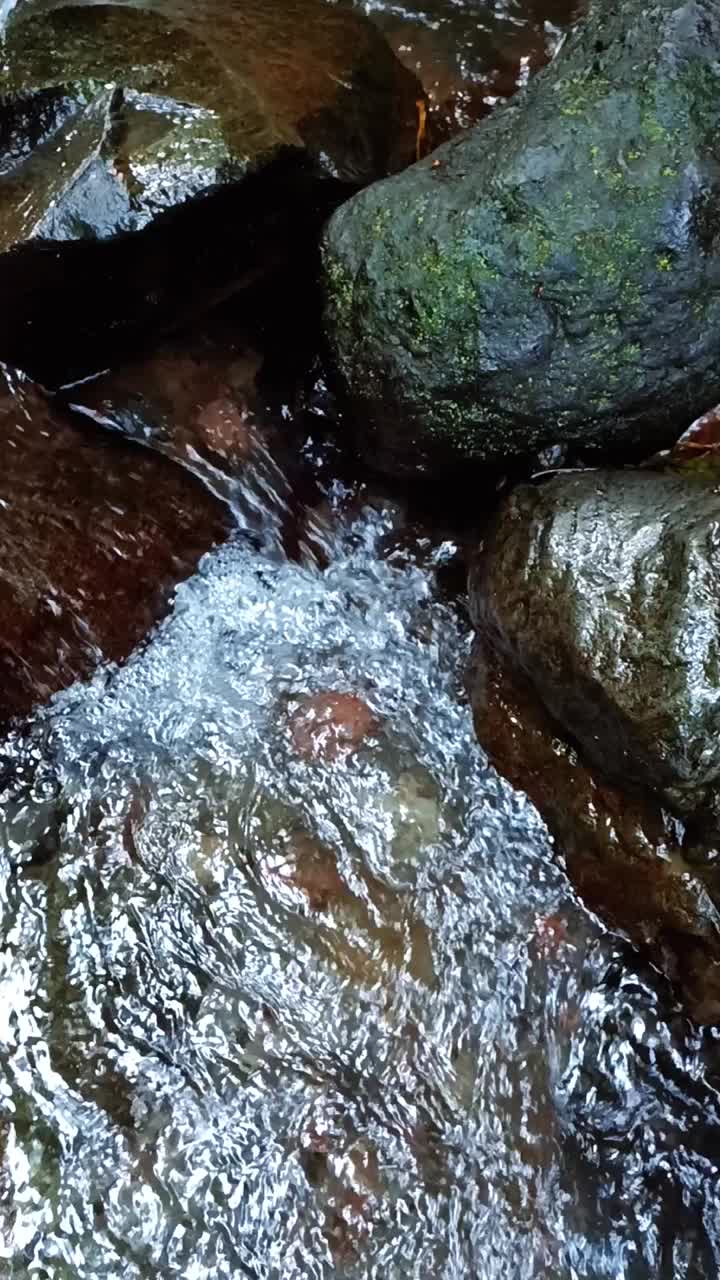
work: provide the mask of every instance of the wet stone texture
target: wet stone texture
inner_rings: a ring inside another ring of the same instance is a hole
[[[222,346],[189,334],[162,344],[141,360],[122,365],[103,376],[67,390],[67,406],[83,417],[150,445],[183,463],[199,463],[201,455],[218,468],[240,472],[264,437],[257,419],[260,407],[255,379],[262,365],[262,355],[241,338]]]
[[[680,7],[672,0],[597,3],[548,68],[508,105],[401,175],[362,192],[333,215],[325,241],[326,327],[334,353],[338,385],[354,412],[359,446],[372,463],[392,472],[416,471],[460,457],[496,462],[562,441],[593,448],[631,447],[648,452],[675,437],[677,421],[688,420],[719,398],[717,193],[720,20],[716,4],[697,0]]]
[[[720,886],[715,869],[692,862],[693,853],[682,849],[681,830],[661,805],[639,789],[629,790],[613,784],[584,762],[548,713],[530,682],[494,653],[478,643],[473,668],[473,706],[478,737],[498,771],[532,800],[547,822],[572,881],[588,906],[630,936],[677,985],[694,1017],[701,1021],[720,1021]]]
[[[60,416],[30,384],[13,382],[4,374],[0,383],[0,434],[4,459],[0,487],[0,718],[20,715],[61,688],[87,676],[101,660],[121,661],[149,630],[165,608],[174,585],[192,572],[202,554],[227,535],[227,511],[190,475],[162,457],[89,425],[77,426]]]
[[[408,163],[414,157],[420,87],[366,17],[326,6],[321,0],[283,0],[270,6],[247,0],[234,5],[215,0],[189,4],[152,0],[147,5],[49,5],[21,0],[5,19],[0,70],[0,136],[6,143],[0,168],[0,292],[14,301],[0,316],[0,357],[52,386],[94,373],[126,346],[139,346],[146,331],[163,332],[285,263],[309,256],[328,213],[351,191]]]
[[[353,692],[325,691],[298,699],[290,712],[289,721],[290,734],[293,747],[299,756],[311,759],[318,757],[331,760],[353,752],[378,729],[378,725],[367,703]]]
[[[1,85],[6,132],[28,136],[28,124],[37,144],[6,177],[2,188],[4,248],[32,233],[58,239],[108,235],[145,226],[162,210],[236,179],[284,147],[306,151],[325,173],[351,182],[364,183],[403,166],[413,156],[418,85],[411,73],[403,68],[372,24],[361,15],[331,9],[318,0],[279,0],[270,7],[255,0],[186,2],[153,0],[138,4],[49,4],[20,0],[7,19]],[[73,102],[72,128],[63,123]],[[25,197],[21,205],[15,202],[21,188]]]
[[[123,363],[103,375],[66,388],[55,400],[79,422],[114,432],[164,454],[197,477],[232,510],[233,525],[264,545],[274,544],[279,554],[322,556],[322,542],[335,524],[330,511],[326,528],[322,516],[323,489],[307,443],[309,417],[306,413],[309,355],[317,336],[306,273],[283,280],[293,291],[286,294],[281,281],[265,282],[207,316],[201,326],[168,338],[140,358]],[[295,329],[296,316],[301,309],[305,311],[303,331]]]
[[[719,755],[718,750],[718,616],[720,504],[716,472],[691,468],[667,471],[590,472],[559,476],[543,486],[518,488],[504,504],[471,574],[471,600],[480,645],[474,696],[478,734],[502,772],[531,796],[557,837],[574,880],[592,905],[651,946],[665,968],[685,983],[697,1008],[706,1016],[720,1017],[720,880],[717,872]]]
[[[513,0],[479,5],[473,0],[415,0],[411,6],[387,5],[374,6],[369,10],[401,61],[421,80],[428,96],[428,129],[431,143],[437,145],[483,118],[522,87],[535,72],[550,61],[570,24],[576,21],[583,6],[564,0]]]

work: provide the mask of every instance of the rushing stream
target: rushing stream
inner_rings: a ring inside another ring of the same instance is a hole
[[[82,387],[67,399],[100,427],[122,428],[188,464],[233,512],[234,534],[178,589],[172,611],[123,667],[103,665],[88,683],[73,685],[0,743],[0,1280],[322,1280],[714,1280],[720,1272],[720,1035],[692,1028],[658,975],[577,901],[537,812],[490,769],[476,740],[464,686],[471,636],[462,600],[449,593],[443,573],[458,549],[443,536],[403,537],[394,503],[346,489],[308,445],[324,500],[308,513],[274,454],[259,443],[234,480],[177,436],[174,445],[83,400]],[[477,81],[480,95],[504,93],[555,48],[568,5],[393,4],[364,1],[411,66],[435,68],[438,104]],[[484,22],[489,32],[517,32],[506,89],[488,82],[483,53],[467,61]]]
[[[2,844],[1,1079],[4,1151],[0,1248],[5,1276],[57,1280],[349,1276],[538,1280],[715,1276],[720,1260],[715,1149],[720,1103],[709,1080],[716,1045],[667,1020],[668,996],[619,939],[605,932],[575,900],[535,812],[486,766],[461,689],[470,633],[462,612],[437,595],[433,576],[454,549],[443,542],[417,559],[391,546],[392,511],[377,503],[343,517],[341,486],[329,484],[322,568],[309,553],[291,562],[281,553],[273,507],[262,531],[251,481],[235,498],[239,532],[178,590],[174,612],[123,669],[107,668],[36,715],[29,735],[5,744]],[[354,696],[354,736],[346,741],[308,732],[308,701],[330,691]]]

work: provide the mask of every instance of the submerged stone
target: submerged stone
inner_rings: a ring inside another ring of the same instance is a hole
[[[224,508],[194,478],[162,456],[90,426],[82,428],[61,417],[33,387],[3,375],[0,387],[0,435],[5,459],[0,488],[0,719],[24,714],[58,690],[84,678],[103,660],[122,661],[147,633],[165,609],[175,584],[193,571],[201,555],[226,536],[230,524]]]
[[[73,411],[164,453],[191,469],[193,461],[199,457],[225,472],[241,474],[257,449],[266,442],[266,434],[259,421],[260,405],[255,379],[262,364],[262,355],[241,335],[225,345],[191,333],[165,342],[139,360],[118,367],[102,377],[88,381],[69,390],[67,398]]]
[[[717,139],[720,122],[720,13],[711,1],[629,0],[621,5],[597,2],[554,61],[512,102],[408,171],[359,194],[332,217],[325,241],[326,326],[340,388],[353,411],[360,448],[373,463],[389,471],[413,471],[460,457],[495,462],[531,453],[559,441],[590,448],[634,447],[647,452],[674,437],[678,417],[688,419],[720,394],[720,334]]]
[[[366,702],[355,693],[328,690],[298,697],[289,717],[290,734],[293,748],[300,758],[332,760],[355,752],[378,728],[377,720]]]
[[[518,789],[524,791],[542,814],[566,864],[569,877],[587,905],[611,925],[622,929],[678,987],[695,1019],[702,1022],[720,1021],[720,878],[715,867],[693,861],[693,853],[682,849],[679,829],[657,801],[637,790],[612,784],[584,761],[562,736],[528,679],[484,641],[477,644],[471,693],[477,735],[497,770]],[[541,922],[537,944],[545,954],[562,941],[562,923],[553,919]]]

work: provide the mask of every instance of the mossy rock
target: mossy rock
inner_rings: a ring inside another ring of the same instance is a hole
[[[326,328],[339,388],[352,411],[360,449],[375,465],[392,472],[412,472],[450,461],[504,462],[561,441],[592,449],[654,449],[677,435],[677,428],[720,397],[720,12],[712,0],[692,0],[681,8],[672,0],[598,0],[552,64],[494,116],[404,173],[363,191],[334,215],[325,238]]]

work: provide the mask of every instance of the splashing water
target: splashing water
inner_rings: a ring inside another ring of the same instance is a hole
[[[434,567],[378,553],[388,526],[382,511],[367,509],[339,534],[326,570],[256,550],[242,532],[178,590],[174,613],[123,669],[107,668],[36,715],[29,735],[5,743],[0,896],[4,942],[0,962],[0,1256],[8,1277],[85,1280],[350,1277],[553,1280],[715,1276],[720,1262],[716,1148],[720,1110],[711,1075],[715,1042],[665,1018],[662,992],[620,940],[605,933],[574,899],[535,811],[487,767],[461,691],[469,628],[434,592]],[[349,694],[370,713],[346,750],[311,749],[294,727],[316,694]]]

